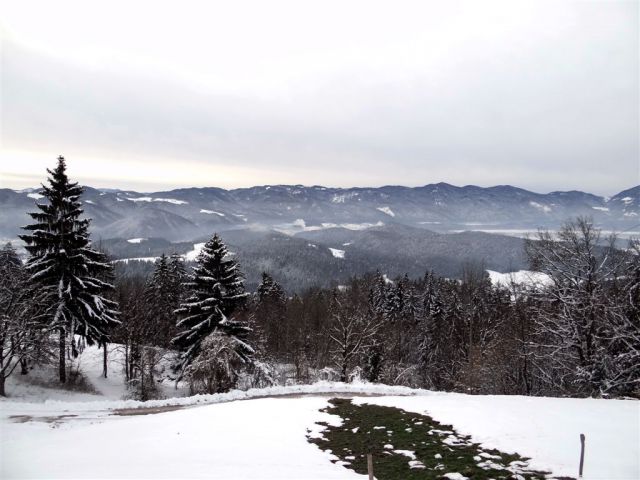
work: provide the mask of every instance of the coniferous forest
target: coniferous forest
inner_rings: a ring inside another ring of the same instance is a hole
[[[445,279],[427,270],[421,278],[400,277],[392,279],[374,271],[333,289],[311,288],[291,295],[278,284],[278,271],[264,272],[256,292],[244,290],[242,259],[230,254],[220,237],[213,232],[193,265],[171,251],[159,256],[151,275],[125,274],[116,276],[106,253],[91,246],[90,219],[84,219],[80,201],[83,188],[68,179],[62,156],[42,190],[43,197],[22,237],[29,255],[24,264],[10,244],[0,251],[1,336],[0,393],[5,394],[4,381],[12,374],[27,374],[34,364],[57,364],[60,383],[68,382],[67,360],[77,357],[85,345],[97,344],[104,349],[107,376],[107,344],[116,343],[125,348],[125,376],[135,397],[145,400],[158,396],[153,380],[162,359],[170,358],[174,379],[188,383],[193,393],[215,393],[237,388],[331,380],[344,382],[361,381],[476,394],[505,394],[557,396],[636,397],[640,396],[640,252],[638,242],[631,241],[625,249],[618,248],[613,238],[604,238],[587,217],[567,221],[557,234],[542,231],[526,241],[525,252],[532,270],[546,274],[547,282],[493,286],[482,264],[467,263],[460,279]]]

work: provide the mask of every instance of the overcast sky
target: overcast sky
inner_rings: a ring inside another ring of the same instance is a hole
[[[639,183],[638,2],[492,2],[254,1],[199,2],[183,1],[16,1],[0,3],[2,32],[0,186],[20,189],[38,184],[59,153],[67,156],[70,175],[88,185],[148,191],[185,186],[235,187],[278,183],[338,186],[420,185],[443,181],[458,185],[511,184],[541,192],[576,189],[609,195]]]

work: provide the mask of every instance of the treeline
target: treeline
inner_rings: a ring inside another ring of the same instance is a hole
[[[615,249],[613,239],[603,247],[599,231],[585,218],[564,226],[555,238],[545,232],[525,243],[532,268],[549,276],[544,284],[493,286],[483,268],[472,264],[466,266],[461,280],[450,280],[427,273],[422,279],[412,280],[405,276],[391,281],[379,274],[355,278],[342,288],[334,290],[310,290],[299,296],[287,297],[271,277],[266,275],[246,314],[253,325],[253,340],[261,354],[272,361],[293,363],[301,381],[308,379],[308,370],[332,366],[337,379],[345,381],[354,376],[361,376],[370,381],[469,393],[569,396],[638,396],[640,391],[640,257],[637,242],[632,242],[628,251]]]
[[[260,380],[303,383],[321,379],[348,381],[358,378],[373,382],[469,393],[569,396],[639,396],[640,371],[640,260],[637,243],[631,243],[628,252],[603,245],[598,232],[585,218],[565,225],[556,238],[545,232],[527,242],[527,254],[534,268],[548,276],[544,283],[504,287],[492,285],[482,265],[466,264],[461,280],[446,279],[429,272],[417,280],[405,276],[390,280],[379,273],[354,278],[337,289],[312,288],[290,297],[271,274],[265,273],[256,292],[242,297],[233,310],[233,321],[248,328],[241,337],[253,350],[252,365],[260,364]],[[174,348],[181,292],[186,284],[178,277],[190,278],[182,269],[182,259],[161,257],[151,278],[131,277],[115,280],[122,312],[122,323],[114,332],[113,340],[126,345],[146,344],[167,349]],[[194,391],[221,391],[214,383],[205,388],[200,385]],[[146,337],[131,336],[138,328],[147,329]]]

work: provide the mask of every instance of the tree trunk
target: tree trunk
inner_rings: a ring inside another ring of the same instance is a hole
[[[128,339],[125,343],[125,380],[128,382],[130,380],[129,369],[129,344]]]
[[[107,345],[105,342],[103,345],[103,374],[104,378],[107,378]]]
[[[62,384],[66,383],[66,333],[64,327],[60,327],[59,332],[59,379]]]
[[[0,373],[0,396],[4,397],[6,396],[5,387],[5,377],[3,373]]]
[[[21,370],[21,375],[25,375],[28,374],[28,363],[26,359],[22,359],[20,360]]]

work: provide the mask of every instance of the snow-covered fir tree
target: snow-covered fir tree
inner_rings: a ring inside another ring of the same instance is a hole
[[[186,284],[186,297],[176,312],[180,318],[177,325],[180,332],[174,339],[174,343],[181,351],[179,370],[183,375],[185,370],[200,354],[203,340],[214,331],[227,335],[233,340],[238,357],[247,362],[254,351],[245,340],[250,330],[245,324],[234,319],[233,315],[245,302],[247,295],[244,290],[243,276],[238,267],[238,263],[229,256],[227,247],[216,233],[203,247],[192,274]]]
[[[29,214],[35,222],[22,228],[29,232],[19,237],[25,242],[30,257],[26,265],[31,280],[47,293],[47,302],[52,306],[49,327],[58,331],[59,339],[59,376],[61,384],[66,382],[66,366],[67,342],[69,341],[72,355],[77,356],[78,352],[74,336],[79,335],[89,344],[98,343],[107,344],[109,329],[117,323],[117,304],[104,296],[113,286],[105,280],[113,269],[104,254],[92,248],[88,228],[91,220],[80,218],[83,213],[80,199],[84,189],[75,182],[71,182],[67,176],[65,159],[60,155],[56,168],[48,171],[48,185],[42,185],[42,194],[47,202],[35,204],[39,211]]]

